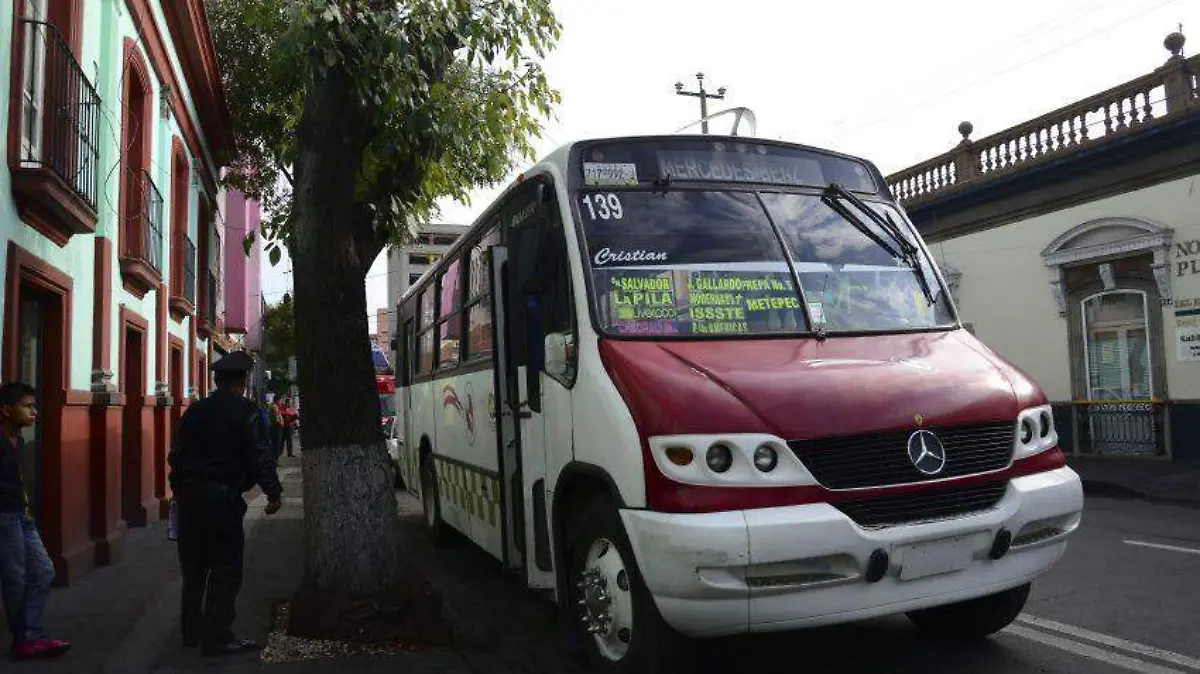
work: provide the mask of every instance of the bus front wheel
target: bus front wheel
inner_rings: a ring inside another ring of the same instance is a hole
[[[572,528],[576,532],[571,541],[568,598],[574,621],[583,631],[588,655],[594,671],[614,674],[684,674],[694,669],[695,645],[668,625],[659,612],[640,574],[628,540],[615,508],[607,499],[596,499],[580,513]]]

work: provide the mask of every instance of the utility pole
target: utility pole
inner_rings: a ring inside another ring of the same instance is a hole
[[[723,100],[725,96],[726,88],[721,86],[715,95],[706,91],[704,84],[704,74],[701,72],[695,74],[699,84],[699,90],[694,92],[683,90],[684,84],[678,81],[675,85],[677,95],[696,97],[700,99],[700,103],[702,124],[701,126],[703,134],[708,134],[707,107],[707,100],[711,98],[715,100]]]

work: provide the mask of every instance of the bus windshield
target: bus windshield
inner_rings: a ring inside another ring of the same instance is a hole
[[[666,192],[608,190],[579,192],[577,196],[589,257],[599,324],[609,334],[661,336],[794,334],[808,330],[785,250],[790,251],[815,328],[831,331],[898,331],[952,326],[955,318],[928,260],[920,253],[917,268],[877,242],[891,236],[849,202],[841,205],[878,235],[870,237],[815,195],[724,190],[673,189]],[[896,223],[903,235],[916,242],[899,211],[885,204],[869,202],[867,206]],[[927,297],[916,273],[923,273],[932,293]],[[773,221],[787,246],[782,246]]]

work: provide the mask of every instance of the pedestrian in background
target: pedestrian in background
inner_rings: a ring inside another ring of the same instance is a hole
[[[42,618],[56,572],[38,532],[23,479],[21,460],[24,444],[22,430],[36,425],[37,407],[34,389],[25,383],[11,382],[0,386],[0,588],[9,629],[13,636],[11,654],[19,658],[45,657],[59,655],[70,649],[66,641],[45,639]]]
[[[276,460],[261,407],[245,397],[248,374],[253,369],[253,360],[244,352],[233,352],[212,365],[217,387],[213,395],[190,406],[181,419],[179,434],[168,458],[171,469],[169,480],[178,505],[178,550],[183,580],[181,611],[184,646],[201,645],[203,656],[235,654],[260,649],[256,642],[236,638],[232,631],[236,600],[243,578],[244,544],[243,519],[248,508],[243,495],[257,484],[269,499],[265,511],[269,516],[280,510],[282,488],[276,472]]]
[[[280,400],[276,397],[272,397],[267,404],[267,410],[270,427],[270,437],[272,449],[277,460],[282,451],[284,430],[283,419],[281,412]]]
[[[282,420],[283,430],[283,447],[289,457],[294,457],[294,436],[299,419],[299,415],[293,403],[291,395],[288,395],[283,398],[279,409]]]

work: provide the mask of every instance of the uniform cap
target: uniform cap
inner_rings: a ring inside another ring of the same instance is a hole
[[[212,371],[218,373],[241,373],[251,371],[254,367],[254,362],[252,357],[244,351],[235,351],[223,357],[215,362],[212,366]]]

